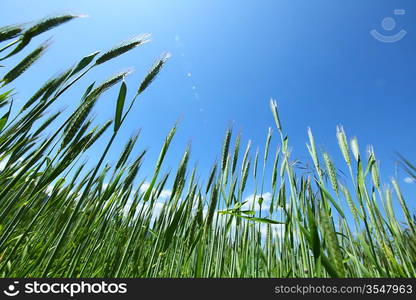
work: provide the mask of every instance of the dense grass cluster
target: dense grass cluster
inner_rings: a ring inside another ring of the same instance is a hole
[[[131,155],[137,141],[137,135],[128,140],[115,165],[106,164],[107,155],[113,142],[135,102],[159,73],[168,56],[161,57],[144,78],[132,100],[126,100],[125,71],[115,75],[99,85],[91,84],[86,91],[81,91],[79,105],[65,120],[56,125],[62,112],[50,113],[47,109],[69,89],[74,87],[91,70],[148,41],[148,36],[139,36],[104,53],[96,52],[86,56],[71,68],[47,81],[24,104],[18,113],[12,114],[13,91],[8,85],[24,73],[44,52],[48,44],[40,45],[2,76],[0,98],[0,276],[5,277],[416,277],[416,225],[395,180],[389,185],[381,185],[375,153],[371,150],[362,157],[355,137],[349,143],[342,127],[337,128],[337,139],[351,181],[339,181],[338,170],[329,154],[318,152],[310,129],[308,147],[312,163],[309,172],[300,171],[290,155],[289,140],[280,123],[276,102],[269,102],[278,132],[279,147],[271,147],[272,129],[268,132],[263,154],[253,150],[250,141],[245,147],[240,144],[240,135],[234,136],[232,130],[226,131],[220,162],[212,167],[208,178],[201,180],[197,169],[188,167],[189,147],[185,150],[175,170],[163,174],[163,161],[175,134],[176,126],[170,130],[162,146],[153,174],[145,174],[150,182],[138,182],[145,150],[136,157]],[[78,17],[73,14],[44,19],[30,27],[8,26],[0,28],[0,58],[4,63],[31,43],[34,37],[54,27]],[[94,127],[91,113],[101,94],[119,84],[118,98],[114,102],[114,120]],[[79,160],[106,131],[112,131],[112,135],[90,170]]]

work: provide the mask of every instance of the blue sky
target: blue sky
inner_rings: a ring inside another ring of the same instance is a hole
[[[219,154],[225,131],[231,124],[236,132],[241,131],[243,146],[251,138],[255,146],[261,146],[273,121],[268,104],[270,97],[277,99],[284,129],[289,135],[294,158],[307,159],[307,126],[312,127],[319,148],[329,152],[339,166],[343,166],[335,135],[336,125],[343,124],[349,138],[357,135],[362,152],[371,143],[381,164],[382,178],[387,181],[395,172],[396,150],[415,162],[415,87],[416,3],[412,1],[343,1],[339,0],[201,1],[118,1],[88,0],[56,1],[2,0],[0,7],[0,18],[2,25],[36,20],[46,15],[65,12],[85,13],[90,16],[62,26],[36,39],[36,44],[53,35],[53,44],[47,55],[24,76],[14,82],[22,102],[47,78],[69,66],[83,56],[96,50],[105,50],[122,41],[140,33],[151,33],[153,37],[151,42],[96,70],[78,86],[83,90],[94,80],[100,81],[123,68],[133,66],[136,70],[127,80],[130,96],[134,92],[146,71],[161,53],[168,51],[173,55],[160,76],[138,102],[109,158],[114,160],[127,138],[139,128],[143,129],[136,152],[144,148],[149,148],[149,155],[143,168],[151,170],[165,135],[176,120],[180,119],[180,126],[167,162],[167,167],[175,168],[187,143],[192,142],[192,163],[198,163],[203,178]],[[116,89],[102,98],[96,109],[96,122],[102,122],[114,116]],[[403,39],[394,43],[383,43],[369,34],[374,29],[385,35],[394,35],[402,29],[407,32]],[[79,102],[80,90],[68,93],[56,108],[68,107],[68,112]],[[403,183],[404,173],[398,176],[407,195],[413,200],[416,185]],[[405,9],[405,15],[394,14],[394,9]],[[388,16],[396,21],[394,30],[390,18],[382,22]],[[103,140],[95,146],[97,151],[104,144]],[[278,141],[276,134],[273,145]]]

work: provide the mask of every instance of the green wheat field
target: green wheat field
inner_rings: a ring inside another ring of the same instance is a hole
[[[317,151],[312,131],[308,129],[307,147],[310,154],[309,173],[298,169],[299,162],[292,159],[289,139],[279,118],[277,103],[271,99],[270,106],[276,127],[265,137],[264,153],[256,152],[251,144],[240,145],[240,136],[230,129],[226,131],[218,163],[213,165],[208,177],[200,179],[198,169],[188,167],[190,151],[188,147],[178,159],[178,167],[165,174],[163,170],[165,157],[174,138],[177,127],[166,128],[166,139],[160,143],[161,149],[152,174],[142,174],[141,167],[146,151],[134,158],[131,154],[136,145],[138,134],[127,140],[123,151],[114,165],[107,163],[108,154],[115,139],[123,129],[123,124],[136,102],[162,69],[169,55],[161,55],[138,86],[128,87],[124,81],[129,72],[118,73],[100,84],[91,83],[86,90],[79,90],[78,105],[66,120],[60,120],[61,112],[51,112],[47,109],[69,90],[77,90],[77,84],[89,72],[148,41],[148,35],[142,35],[104,52],[96,52],[83,57],[70,68],[45,82],[16,113],[12,113],[13,97],[17,92],[9,85],[42,56],[50,45],[46,43],[33,46],[32,38],[80,16],[76,15],[59,15],[21,26],[5,26],[0,28],[0,164],[0,277],[170,277],[226,277],[416,277],[416,223],[396,180],[380,183],[379,164],[372,149],[361,154],[357,139],[347,137],[343,128],[338,126],[336,137],[346,165],[336,167],[329,153]],[[108,89],[118,89],[118,96],[114,101],[114,118],[103,124],[94,124],[91,114],[97,101]],[[81,162],[91,147],[106,132],[112,133],[104,148],[94,156],[96,163],[91,169]],[[265,186],[271,187],[268,213],[259,214],[255,207],[264,205]],[[20,57],[20,50],[32,48],[30,53],[13,66],[8,64],[9,58]],[[161,207],[159,199],[167,188],[171,191]],[[126,99],[127,88],[137,90],[133,99]],[[274,150],[270,145],[271,137],[279,139],[279,146]],[[403,164],[411,174],[416,169],[404,159]],[[255,192],[254,201],[247,203],[244,195]],[[338,169],[344,170],[348,180],[340,180]],[[147,177],[149,182],[138,180]]]

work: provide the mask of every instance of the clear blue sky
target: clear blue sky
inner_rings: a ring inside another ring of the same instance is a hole
[[[172,52],[172,57],[161,75],[137,104],[112,152],[112,159],[121,150],[123,141],[138,128],[143,129],[137,150],[149,147],[150,153],[143,168],[152,168],[164,136],[175,121],[181,119],[179,130],[167,161],[167,167],[175,168],[187,143],[192,142],[192,162],[198,162],[204,176],[214,160],[219,157],[221,144],[226,128],[231,125],[243,134],[243,146],[249,138],[259,147],[263,144],[269,127],[273,122],[268,103],[271,96],[277,99],[283,125],[290,137],[294,158],[308,158],[306,147],[308,125],[312,127],[317,143],[321,149],[327,150],[341,167],[341,157],[335,135],[336,125],[342,124],[350,137],[357,135],[363,152],[367,145],[372,144],[380,161],[383,179],[387,180],[395,174],[395,150],[416,162],[415,100],[416,76],[416,2],[379,0],[357,1],[334,0],[206,1],[131,1],[79,1],[28,1],[2,0],[0,6],[0,21],[3,25],[36,20],[46,15],[65,12],[85,13],[90,16],[62,26],[36,39],[36,44],[52,35],[54,42],[46,56],[23,77],[14,83],[19,92],[18,98],[24,100],[47,78],[75,62],[81,57],[98,49],[104,50],[123,40],[140,33],[152,33],[153,41],[98,69],[78,86],[83,89],[94,79],[100,80],[125,67],[134,66],[136,71],[127,80],[131,94],[155,59],[164,51]],[[97,122],[112,118],[115,107],[115,93],[108,93],[96,108]],[[407,31],[406,37],[395,43],[382,43],[369,34],[373,28],[385,35],[394,35],[402,29]],[[79,102],[78,92],[68,94],[58,106],[72,108]],[[404,174],[398,175],[406,192],[413,202],[416,185],[403,183]],[[394,9],[406,9],[406,15],[394,15]],[[390,18],[381,23],[386,16],[396,20],[396,26],[393,30]]]

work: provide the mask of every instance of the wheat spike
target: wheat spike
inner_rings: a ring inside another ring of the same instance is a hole
[[[323,156],[325,164],[330,180],[332,186],[337,195],[338,195],[338,183],[336,174],[334,166],[328,154],[327,153],[323,153]]]
[[[33,51],[28,55],[17,65],[4,76],[2,80],[4,85],[8,84],[14,80],[18,77],[24,72],[35,62],[42,56],[48,47],[48,43],[44,43]]]
[[[349,152],[348,144],[347,142],[346,135],[342,126],[337,126],[336,131],[337,129],[337,135],[338,143],[344,158],[347,164],[350,165],[351,163]]]
[[[155,63],[146,76],[140,85],[138,90],[138,94],[141,94],[151,83],[156,77],[160,71],[163,66],[170,57],[170,53],[166,53]]]
[[[149,41],[150,35],[148,34],[142,34],[144,35],[140,35],[133,38],[128,41],[124,42],[108,51],[103,54],[96,60],[95,64],[98,65],[102,64],[129,51],[140,45],[141,45]]]

